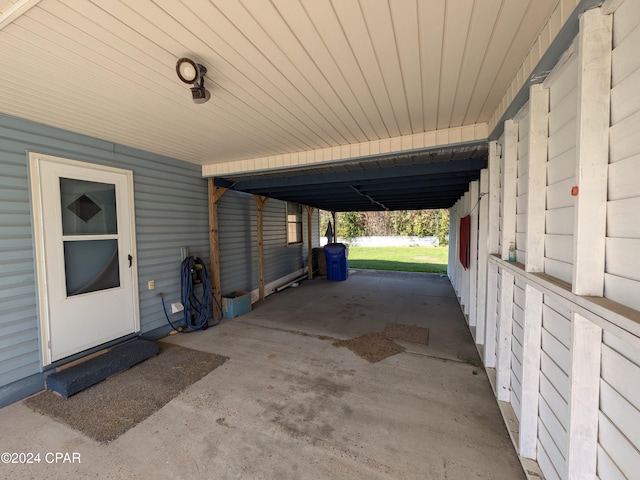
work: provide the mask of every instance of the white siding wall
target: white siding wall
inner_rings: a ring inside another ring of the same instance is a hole
[[[541,357],[539,399],[539,423],[538,458],[542,471],[548,479],[561,477],[566,465],[566,457],[568,414],[569,382],[570,367],[569,354],[571,330],[570,317],[570,310],[554,299],[553,295],[543,295],[543,319],[541,341]]]
[[[549,90],[550,104],[546,199],[545,272],[568,283],[572,282],[574,197],[571,196],[571,187],[577,184],[575,179],[576,163],[576,127],[578,66],[577,55],[572,54],[563,65],[556,67],[547,80],[546,86]]]
[[[637,49],[640,44],[640,2],[626,0],[614,14],[614,30],[612,59],[610,153],[608,175],[607,228],[604,296],[636,310],[640,310],[640,90],[640,56]],[[605,332],[603,338],[600,391],[600,406],[598,432],[598,475],[601,480],[636,478],[640,469],[640,342],[637,336],[621,335]]]
[[[633,346],[612,334],[605,332],[602,353],[598,455],[598,475],[600,479],[625,479],[637,478],[640,468],[640,410],[640,392],[637,381],[640,376],[640,349],[637,345]]]
[[[583,24],[594,27],[568,50],[542,86],[549,91],[548,143],[546,165],[546,207],[544,211],[545,232],[536,239],[544,241],[544,273],[505,261],[494,249],[488,260],[491,281],[486,287],[486,344],[493,343],[508,351],[510,357],[484,357],[496,395],[508,421],[517,449],[524,457],[526,468],[547,479],[597,478],[603,480],[639,478],[640,466],[640,54],[640,1],[625,0],[608,4],[619,7],[614,16],[607,210],[606,254],[604,299],[579,295],[575,286],[585,282],[585,272],[572,266],[584,261],[582,252],[574,249],[578,228],[574,219],[576,201],[570,189],[579,183],[576,141],[589,127],[588,122],[577,123],[578,111],[587,108],[588,100],[578,105],[579,98],[588,99],[590,91],[578,76],[595,61],[576,49],[610,45],[604,34],[608,20],[592,15],[600,9],[592,10]],[[529,117],[521,112],[512,120],[518,129],[516,205],[515,218],[505,218],[504,183],[504,159],[494,165],[500,179],[489,192],[501,205],[492,225],[489,221],[490,237],[515,219],[517,258],[521,263],[527,248],[524,239],[534,242],[533,232],[526,232],[527,205],[525,199],[532,192],[527,177],[534,167],[528,157]],[[587,188],[578,192],[580,201],[599,197]],[[514,281],[512,297],[506,293],[503,277]],[[508,340],[498,334],[500,325],[508,329]],[[453,288],[461,286],[459,278]]]
[[[498,272],[497,277],[497,296],[495,300],[496,322],[497,324],[500,318],[501,300],[502,276],[502,269],[498,267],[497,272]],[[498,328],[495,328],[495,340],[496,346],[499,342],[499,332]]]
[[[614,15],[614,44],[612,64],[611,119],[610,140],[610,161],[608,177],[607,230],[606,249],[605,296],[613,300],[640,311],[640,191],[638,187],[640,183],[640,55],[638,51],[640,44],[640,9],[637,2],[627,0]]]
[[[513,290],[512,323],[512,329],[511,350],[512,354],[511,363],[511,402],[516,416],[520,421],[521,412],[523,357],[524,327],[524,319],[525,297],[524,290],[525,284],[520,278],[516,278]]]
[[[454,205],[450,210],[450,237],[448,262],[448,274],[467,320],[470,325],[475,325],[476,315],[474,308],[476,297],[476,282],[471,281],[472,276],[477,276],[477,228],[479,213],[479,195],[478,188],[479,182],[475,181],[470,184],[470,191],[466,192]],[[476,258],[471,258],[469,268],[465,270],[459,260],[459,229],[460,219],[468,215],[471,216],[470,244],[476,246],[475,250],[471,252],[471,256]],[[475,244],[473,238],[474,234],[476,238]],[[470,291],[473,283],[473,292]],[[474,231],[474,221],[476,226]]]

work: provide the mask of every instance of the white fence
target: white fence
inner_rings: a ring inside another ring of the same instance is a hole
[[[439,239],[435,237],[398,236],[368,236],[366,237],[342,238],[338,237],[337,241],[351,246],[374,247],[398,246],[396,247],[409,246],[439,247]],[[320,242],[322,246],[326,245],[327,241],[326,237],[321,237]]]

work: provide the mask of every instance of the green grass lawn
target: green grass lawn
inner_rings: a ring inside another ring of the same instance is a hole
[[[408,247],[360,247],[350,246],[348,256],[348,267],[353,268],[416,272],[439,273],[447,273],[448,247],[420,247],[416,246]]]

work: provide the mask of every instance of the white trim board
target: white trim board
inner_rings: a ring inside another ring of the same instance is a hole
[[[294,167],[326,165],[341,161],[363,159],[367,157],[390,153],[409,153],[445,146],[449,147],[485,141],[488,134],[486,122],[465,126],[420,133],[360,143],[257,158],[202,165],[202,177],[221,176],[236,173],[257,172],[276,169],[285,169]]]
[[[600,327],[605,331],[609,332],[640,348],[640,312],[602,297],[589,297],[572,294],[570,285],[545,274],[528,272],[524,270],[523,265],[503,260],[492,254],[489,258],[489,263],[510,271],[516,276],[523,277],[527,283],[534,284],[544,294],[552,295],[558,301],[572,311],[581,315]]]

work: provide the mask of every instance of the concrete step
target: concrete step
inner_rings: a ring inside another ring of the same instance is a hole
[[[49,375],[46,380],[47,389],[56,392],[66,398],[102,381],[112,375],[127,369],[159,353],[159,347],[157,343],[145,340],[137,339],[111,349],[105,353],[61,371]]]

